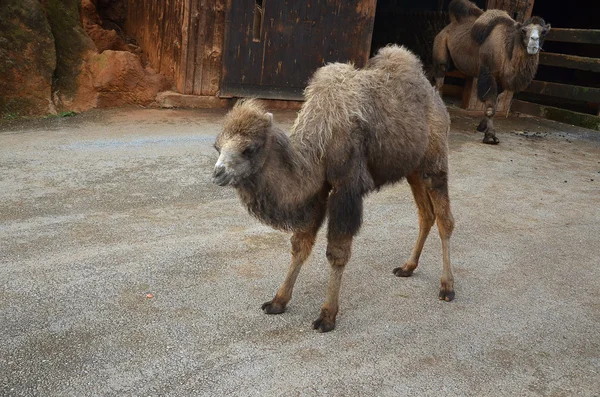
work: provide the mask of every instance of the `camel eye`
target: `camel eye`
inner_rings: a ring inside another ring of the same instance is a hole
[[[215,150],[219,153],[220,153],[220,151],[219,147],[215,144],[213,146]]]
[[[257,148],[255,145],[251,145],[247,147],[246,147],[244,151],[242,153],[243,156],[247,157],[251,157],[256,152]]]

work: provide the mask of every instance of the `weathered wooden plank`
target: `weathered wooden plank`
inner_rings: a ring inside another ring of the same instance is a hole
[[[178,92],[183,93],[185,92],[185,86],[187,74],[187,64],[190,36],[189,38],[190,24],[190,0],[184,1],[184,6],[182,10],[181,20],[182,24],[181,35],[181,50],[177,59],[178,64],[176,68],[177,72],[177,75],[175,79],[175,85]]]
[[[527,88],[524,92],[539,94],[563,98],[591,102],[600,102],[600,88],[586,87],[548,82],[534,80]]]
[[[225,20],[225,9],[223,0],[215,0],[208,10],[207,23],[207,28],[209,33],[206,37],[206,43],[203,49],[204,58],[203,59],[203,72],[201,78],[201,95],[214,95],[218,92],[220,85],[220,81],[222,66],[222,58],[223,40]]]
[[[600,30],[594,29],[576,29],[556,28],[552,28],[548,33],[545,39],[547,41],[565,42],[576,43],[596,44],[600,44]]]
[[[600,117],[594,115],[581,113],[549,106],[518,100],[514,100],[511,110],[535,116],[579,126],[600,131]]]
[[[183,93],[186,94],[193,94],[194,88],[194,82],[196,71],[196,56],[198,45],[198,29],[200,16],[199,13],[199,4],[200,0],[189,0],[189,12],[187,52],[185,63],[185,83]]]
[[[178,89],[182,89],[185,81],[185,62],[183,46],[183,29],[186,25],[185,18],[189,15],[186,11],[187,3],[191,0],[128,0],[128,14],[126,29],[129,35],[135,38],[137,42],[147,55],[150,65],[157,71],[174,80]]]
[[[209,0],[198,0],[198,24],[196,33],[197,35],[197,40],[195,52],[196,52],[194,61],[195,65],[195,69],[193,87],[193,94],[198,95],[202,95],[202,80],[204,64],[204,51],[207,44],[207,33],[210,34],[209,28],[213,28],[207,25],[207,20],[210,19],[208,7]]]
[[[551,53],[540,53],[540,64],[543,65],[575,69],[596,72],[600,72],[600,58],[591,58],[572,55]]]

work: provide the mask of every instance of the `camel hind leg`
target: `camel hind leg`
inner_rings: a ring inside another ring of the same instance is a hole
[[[435,215],[438,229],[442,244],[443,264],[443,270],[441,280],[441,286],[439,294],[439,300],[452,301],[455,295],[454,288],[454,280],[451,268],[449,248],[450,240],[454,227],[454,219],[450,207],[450,202],[448,190],[448,177],[446,172],[439,173],[430,175],[425,182],[427,186],[427,191],[431,201]]]
[[[393,272],[397,277],[409,277],[417,267],[422,250],[431,228],[435,221],[435,213],[424,182],[418,171],[408,175],[407,180],[410,185],[416,205],[418,209],[419,223],[419,235],[410,257],[403,266],[394,269]]]
[[[497,100],[499,92],[498,85],[495,79],[491,74],[489,68],[481,64],[477,84],[477,95],[480,100],[485,103],[485,117],[480,123],[477,129],[480,132],[484,132],[484,136],[483,143],[490,144],[498,144],[499,140],[496,136],[493,124],[493,118],[496,112]]]

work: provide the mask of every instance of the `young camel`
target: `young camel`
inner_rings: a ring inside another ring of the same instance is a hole
[[[453,66],[468,76],[477,77],[477,97],[486,104],[485,117],[478,126],[477,130],[484,133],[483,143],[496,144],[500,142],[495,134],[492,119],[495,114],[498,95],[504,90],[516,92],[523,90],[531,83],[537,71],[539,60],[539,51],[550,26],[542,18],[534,17],[522,24],[514,21],[505,11],[497,10],[483,11],[468,0],[452,0],[449,6],[451,23],[447,26],[435,37],[433,51],[433,63],[436,88],[440,91],[444,83],[445,73]]]
[[[342,273],[350,258],[353,237],[361,227],[364,196],[372,191],[406,178],[410,184],[419,212],[419,236],[408,262],[394,270],[395,276],[409,277],[417,266],[424,243],[436,219],[442,242],[443,268],[439,298],[448,301],[454,298],[453,277],[450,266],[449,241],[454,225],[448,193],[448,170],[447,157],[450,120],[442,100],[423,74],[421,62],[404,47],[390,46],[381,49],[361,71],[349,64],[333,63],[317,70],[305,91],[306,99],[289,136],[273,124],[272,114],[268,113],[258,100],[249,100],[236,104],[226,117],[223,129],[216,139],[215,148],[220,153],[213,172],[213,182],[221,186],[233,186],[249,212],[262,222],[280,230],[293,231],[291,239],[291,264],[285,280],[273,299],[261,306],[266,314],[284,313],[301,267],[311,252],[318,231],[327,214],[328,224],[326,256],[331,266],[327,295],[319,316],[313,323],[313,328],[325,333],[335,328]]]

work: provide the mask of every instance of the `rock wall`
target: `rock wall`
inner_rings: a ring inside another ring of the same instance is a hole
[[[0,6],[0,117],[12,117],[51,113],[54,109],[51,99],[53,76],[57,63],[54,38],[43,8],[39,0],[2,0]]]
[[[153,103],[158,92],[168,89],[173,85],[167,79],[142,62],[140,48],[125,41],[115,29],[107,29],[102,25],[106,24],[99,16],[96,8],[101,1],[111,18],[106,25],[119,29],[113,21],[119,21],[119,11],[125,2],[102,0],[1,0],[0,5],[0,94],[0,118],[39,115],[69,110],[79,112],[98,107],[119,106],[133,104],[146,106]]]

